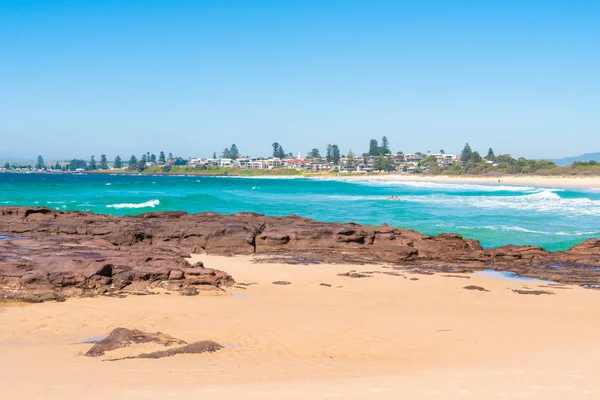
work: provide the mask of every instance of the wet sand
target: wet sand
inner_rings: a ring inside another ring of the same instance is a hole
[[[252,264],[250,257],[194,256],[210,267],[226,270],[239,282],[258,284],[190,297],[175,295],[133,296],[122,299],[99,297],[0,309],[0,383],[4,399],[41,398],[46,399],[115,398],[138,399],[170,398],[250,399],[375,398],[380,399],[595,398],[600,396],[598,361],[600,354],[600,292],[576,287],[548,287],[544,284],[471,275],[469,279],[404,273],[406,277],[375,273],[369,278],[351,278],[336,275],[352,270],[389,272],[393,269],[376,266]],[[144,345],[117,350],[97,359],[82,356],[92,346],[81,341],[106,334],[116,326],[167,333],[187,341],[214,340],[227,347],[215,354],[187,355],[157,360],[128,360],[105,363],[104,359],[142,353],[157,347]],[[552,291],[552,295],[520,295],[511,290],[525,288]],[[462,289],[468,285],[482,286],[490,292]],[[272,285],[272,281],[290,281],[290,285]]]

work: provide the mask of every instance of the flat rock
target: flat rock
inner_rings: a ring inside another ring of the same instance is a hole
[[[473,285],[470,285],[463,287],[463,289],[468,290],[473,290],[477,291],[490,292],[490,291],[480,286]]]
[[[130,346],[133,344],[150,343],[160,344],[166,346],[177,344],[186,344],[186,342],[166,334],[160,332],[152,333],[144,332],[136,329],[116,328],[105,338],[96,342],[92,348],[85,353],[85,356],[92,357],[102,356],[107,352],[113,350]]]
[[[519,294],[528,295],[549,295],[554,294],[553,292],[541,290],[532,290],[516,289],[512,289],[512,291]]]
[[[588,239],[563,252],[550,252],[535,246],[506,246],[484,249],[478,241],[449,233],[431,236],[407,229],[400,229],[388,226],[363,226],[352,223],[326,223],[296,216],[271,217],[253,213],[222,215],[213,213],[155,212],[131,216],[113,216],[74,211],[63,212],[41,207],[9,207],[0,208],[0,300],[33,301],[59,300],[75,296],[111,295],[127,289],[133,283],[143,283],[147,288],[164,287],[166,282],[184,282],[173,286],[174,290],[192,285],[200,289],[232,285],[235,281],[226,273],[199,265],[190,266],[186,259],[192,253],[223,255],[253,254],[261,257],[258,262],[283,262],[299,264],[327,263],[338,264],[388,264],[412,274],[471,272],[492,268],[498,271],[510,271],[522,276],[593,288],[600,282],[600,239]]]
[[[217,351],[223,348],[223,346],[213,341],[199,341],[180,347],[173,348],[161,351],[157,351],[149,353],[143,353],[135,356],[106,360],[109,361],[115,361],[127,359],[141,358],[146,359],[155,359],[173,356],[183,354],[198,354]]]
[[[337,276],[341,276],[353,278],[364,278],[371,277],[371,275],[366,274],[362,273],[352,272],[348,272],[344,273],[337,274],[339,275]]]

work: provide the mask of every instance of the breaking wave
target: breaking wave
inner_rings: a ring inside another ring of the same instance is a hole
[[[105,207],[110,208],[121,209],[125,208],[130,209],[147,208],[148,207],[153,208],[159,205],[161,201],[157,200],[151,200],[146,202],[140,203],[128,203],[114,204],[108,205]]]
[[[490,225],[481,227],[475,226],[450,226],[450,228],[465,230],[476,230],[483,229],[500,232],[512,232],[527,233],[543,235],[570,236],[584,236],[595,235],[600,234],[600,231],[575,231],[571,232],[557,231],[545,231],[529,229],[518,226],[512,225],[505,225],[491,226]],[[448,225],[441,223],[437,225],[441,227]]]
[[[441,189],[453,191],[473,191],[494,192],[498,191],[519,192],[529,192],[538,190],[538,188],[531,186],[496,185],[494,184],[476,184],[454,183],[443,183],[428,181],[421,182],[413,181],[392,181],[360,180],[349,181],[345,180],[337,180],[342,182],[355,183],[367,186],[383,186],[387,187],[396,186],[412,187],[416,188],[437,190]]]
[[[557,213],[569,216],[600,216],[600,200],[595,200],[588,198],[562,198],[554,190],[543,190],[539,192],[517,196],[456,196],[445,194],[437,194],[425,196],[399,196],[399,200],[406,202],[448,206],[453,207],[473,207],[483,209],[499,209],[521,211],[529,211],[545,213]]]

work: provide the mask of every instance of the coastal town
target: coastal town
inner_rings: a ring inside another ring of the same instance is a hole
[[[22,165],[6,162],[0,171],[40,171],[63,172],[116,171],[133,171],[142,172],[150,169],[156,172],[169,172],[175,167],[186,167],[201,171],[228,169],[247,170],[290,170],[304,172],[367,173],[374,172],[403,173],[420,173],[428,171],[432,168],[448,168],[454,166],[465,166],[468,162],[483,163],[497,167],[498,163],[491,147],[486,157],[482,158],[479,153],[472,151],[467,142],[460,155],[446,153],[443,149],[438,152],[392,153],[389,149],[388,139],[384,135],[380,146],[377,140],[371,138],[369,151],[357,156],[350,151],[346,154],[341,154],[337,145],[328,145],[324,155],[315,147],[304,155],[285,152],[279,143],[273,143],[272,155],[255,157],[241,155],[236,145],[224,149],[220,156],[214,153],[212,157],[194,157],[184,158],[175,156],[170,152],[167,156],[162,150],[157,158],[156,154],[144,153],[139,159],[133,154],[127,162],[118,156],[110,163],[105,155],[101,155],[98,161],[92,155],[89,160],[78,159],[45,163],[41,154],[34,165]]]
[[[294,157],[290,156],[282,158],[276,157],[239,157],[235,159],[229,158],[192,158],[186,164],[195,167],[218,167],[262,170],[280,168],[317,172],[322,171],[327,171],[368,173],[377,170],[384,170],[388,172],[400,172],[413,173],[427,170],[431,167],[426,165],[420,168],[425,161],[435,163],[440,166],[448,166],[461,161],[460,156],[452,154],[438,153],[410,153],[406,154],[401,153],[386,155],[382,161],[382,156],[365,155],[357,156],[349,155],[341,156],[337,162],[319,157],[304,157],[300,154]],[[174,164],[175,159],[169,159],[166,164]]]
[[[118,154],[111,162],[104,153],[97,159],[93,154],[88,160],[78,159],[46,162],[41,154],[34,163],[0,163],[0,172],[92,173],[126,173],[210,175],[298,175],[331,174],[413,174],[436,175],[444,174],[453,175],[509,175],[520,174],[563,175],[600,175],[600,164],[594,160],[586,161],[575,161],[567,166],[559,166],[552,160],[534,160],[521,157],[515,159],[509,154],[496,155],[491,147],[484,156],[473,150],[467,142],[459,154],[447,154],[444,150],[408,153],[391,151],[388,139],[384,136],[379,143],[376,139],[370,139],[368,151],[356,156],[352,151],[342,154],[337,144],[328,144],[323,154],[318,148],[314,148],[305,154],[286,152],[278,142],[272,143],[272,153],[267,156],[256,156],[242,155],[236,144],[226,148],[218,155],[214,151],[212,157],[190,157],[186,158],[161,151],[157,155],[149,152],[143,153],[139,158],[133,155],[127,160],[123,160]]]

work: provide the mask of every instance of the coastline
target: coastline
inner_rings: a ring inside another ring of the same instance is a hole
[[[153,176],[209,177],[257,179],[304,179],[327,180],[356,181],[407,182],[424,182],[454,184],[514,185],[522,185],[557,188],[581,188],[586,189],[600,188],[600,176],[575,176],[513,175],[484,176],[470,175],[462,175],[458,176],[448,175],[398,174],[351,174],[343,173],[335,174],[330,172],[324,173],[294,173],[284,174],[279,171],[275,173],[268,172],[241,174],[237,173],[229,174],[217,173],[213,174],[207,173],[187,173],[183,172],[171,173],[149,172],[142,173],[125,171],[95,171],[91,172],[0,172],[4,174],[9,174],[13,173],[22,174],[40,173],[76,175]]]
[[[373,273],[371,277],[358,279],[339,275],[353,269],[360,273],[391,271],[386,264],[370,265],[321,264],[317,265],[255,264],[252,256],[232,257],[193,255],[191,261],[202,261],[209,267],[226,269],[240,283],[249,284],[194,296],[164,295],[82,298],[0,310],[0,340],[0,366],[5,371],[0,378],[5,398],[79,399],[83,392],[90,399],[114,398],[146,399],[159,397],[233,399],[357,398],[466,399],[517,397],[523,393],[547,399],[586,398],[600,391],[596,375],[600,348],[597,336],[600,302],[599,292],[572,286],[550,286],[537,282],[500,279],[474,274],[462,279],[453,276],[409,274],[404,277]],[[214,340],[226,346],[216,353],[183,355],[157,360],[138,359],[108,362],[102,360],[161,349],[155,345],[140,345],[117,350],[99,358],[82,356],[92,345],[80,342],[87,338],[106,334],[117,326],[166,333],[185,340]],[[521,295],[514,290],[550,290],[550,295]],[[490,292],[463,289],[468,285],[480,286]],[[272,281],[289,281],[289,285],[273,285]]]

